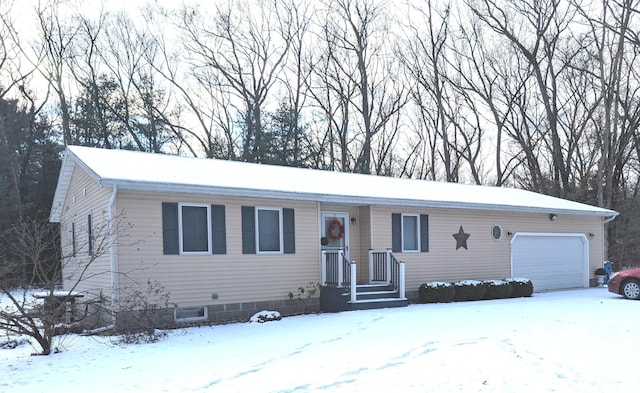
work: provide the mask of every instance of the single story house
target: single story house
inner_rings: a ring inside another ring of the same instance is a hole
[[[160,307],[176,322],[245,320],[259,310],[278,310],[284,315],[313,310],[338,310],[402,305],[416,297],[420,284],[431,281],[519,277],[531,279],[536,291],[586,287],[593,283],[595,268],[603,266],[605,224],[617,216],[615,211],[512,188],[480,186],[396,178],[127,151],[70,146],[66,149],[49,221],[60,223],[63,254],[63,289],[76,291],[115,310],[131,292],[144,293],[150,283],[158,283],[169,299],[169,305]]]

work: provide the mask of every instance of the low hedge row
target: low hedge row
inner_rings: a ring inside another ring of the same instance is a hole
[[[465,280],[454,282],[431,282],[422,284],[419,288],[419,299],[420,303],[446,303],[454,301],[467,301],[489,299],[498,299],[520,297],[528,297],[532,295],[533,291],[533,285],[531,281],[527,279],[509,278],[502,280],[487,280],[483,281],[471,280]]]

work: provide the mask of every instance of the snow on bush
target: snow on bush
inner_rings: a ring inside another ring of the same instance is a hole
[[[419,297],[419,303],[447,303],[453,301],[466,301],[488,299],[502,299],[512,297],[527,297],[532,296],[533,290],[533,285],[530,279],[523,278],[510,278],[502,280],[486,280],[482,281],[474,280],[461,280],[453,283],[449,282],[434,281],[421,284],[418,291]]]
[[[518,278],[508,278],[504,280],[511,285],[512,292],[510,297],[528,297],[532,296],[533,290],[533,284],[530,279]]]
[[[503,280],[486,280],[484,282],[486,291],[485,292],[484,299],[502,299],[511,297],[512,289],[511,284]]]
[[[282,318],[281,314],[277,311],[260,311],[252,316],[250,319],[250,322],[255,322],[262,323],[270,321],[274,321],[281,320]]]
[[[420,303],[447,303],[452,301],[454,297],[455,291],[453,284],[446,282],[431,282],[423,284],[419,287],[419,293]]]
[[[462,280],[454,283],[455,291],[454,301],[468,301],[479,300],[483,299],[486,290],[483,282],[475,280]]]

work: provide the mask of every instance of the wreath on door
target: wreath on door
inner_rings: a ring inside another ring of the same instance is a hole
[[[345,230],[344,226],[339,220],[334,218],[330,224],[327,230],[327,236],[332,240],[339,240],[343,238]]]

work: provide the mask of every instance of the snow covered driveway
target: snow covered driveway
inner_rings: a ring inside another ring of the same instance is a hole
[[[372,392],[377,391],[412,392],[636,392],[640,381],[638,370],[640,334],[640,301],[625,300],[600,288],[587,289],[537,294],[530,298],[427,305],[412,305],[407,308],[359,311],[284,318],[280,321],[261,324],[250,323],[176,330],[165,340],[155,344],[113,346],[108,339],[71,336],[64,338],[64,352],[47,357],[29,356],[33,349],[27,346],[0,351],[0,392],[304,392]]]

